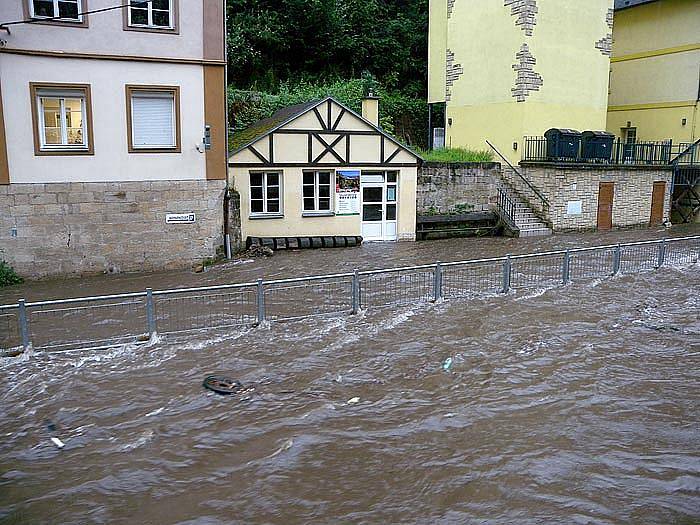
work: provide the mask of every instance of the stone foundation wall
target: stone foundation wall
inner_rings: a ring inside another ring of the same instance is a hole
[[[417,198],[417,215],[444,214],[462,211],[489,211],[497,201],[498,194],[496,185],[501,164],[495,163],[464,163],[454,164],[427,162],[418,171]]]
[[[245,249],[245,244],[242,238],[241,217],[241,209],[240,194],[232,188],[229,188],[228,193],[228,200],[227,204],[229,233],[231,245],[231,249],[233,253],[237,253]]]
[[[23,277],[34,278],[132,271],[154,271],[187,267],[205,258],[215,256],[217,249],[223,245],[223,206],[226,181],[203,181],[25,184],[0,185],[0,258],[5,258]],[[195,213],[195,224],[166,224],[166,213]]]
[[[551,221],[555,231],[570,231],[591,230],[597,228],[597,219],[599,186],[601,182],[614,182],[613,215],[613,227],[624,227],[649,226],[651,211],[653,183],[662,181],[666,183],[666,194],[664,202],[664,222],[669,220],[671,204],[670,192],[673,173],[672,168],[640,166],[573,166],[534,164],[521,165],[522,174],[550,201],[550,208],[547,216]],[[581,201],[581,214],[568,214],[568,203]]]

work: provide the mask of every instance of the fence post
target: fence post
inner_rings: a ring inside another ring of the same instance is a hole
[[[562,268],[562,283],[565,285],[570,282],[570,253],[568,249],[564,252],[564,258]]]
[[[257,279],[257,324],[259,325],[263,323],[265,319],[264,289],[262,279]]]
[[[664,239],[660,242],[659,246],[657,263],[656,268],[661,268],[663,265],[665,261],[666,251],[666,243],[667,243],[666,239]]]
[[[147,324],[148,333],[151,338],[156,334],[156,323],[152,290],[151,288],[146,288],[146,302]]]
[[[435,267],[434,278],[434,301],[437,302],[442,299],[442,283],[443,279],[442,266],[440,262],[437,262]]]
[[[621,248],[620,244],[618,244],[615,249],[614,253],[613,262],[613,275],[617,275],[620,271],[621,265]]]
[[[359,273],[358,269],[354,269],[352,280],[352,315],[356,315],[359,311],[360,307],[360,290]]]
[[[18,302],[18,311],[19,325],[23,349],[27,350],[31,345],[29,334],[29,326],[25,300],[21,298]]]
[[[509,292],[511,284],[511,271],[512,267],[510,255],[509,253],[503,263],[503,277],[502,284],[503,282],[502,293],[506,294]]]

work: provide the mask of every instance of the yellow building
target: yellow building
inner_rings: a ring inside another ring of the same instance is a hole
[[[449,147],[467,147],[473,149],[487,149],[487,139],[513,162],[519,162],[523,136],[541,135],[549,128],[572,128],[582,130],[605,130],[613,18],[613,0],[459,0],[430,0],[429,53],[429,104],[445,103],[445,145]]]
[[[611,67],[611,80],[608,113],[607,130],[628,140],[661,140],[672,139],[674,143],[690,143],[700,139],[700,113],[698,101],[700,97],[700,0],[616,0]]]

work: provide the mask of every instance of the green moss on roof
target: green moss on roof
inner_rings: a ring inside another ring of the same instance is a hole
[[[251,144],[254,143],[285,123],[301,115],[317,105],[321,101],[316,100],[283,108],[279,110],[269,117],[258,121],[252,124],[248,127],[240,131],[234,131],[230,139],[230,154],[234,154]]]

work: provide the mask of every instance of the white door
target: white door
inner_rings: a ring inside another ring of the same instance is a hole
[[[366,241],[391,241],[397,239],[397,215],[398,193],[398,174],[394,172],[363,172],[361,176],[362,237]]]

